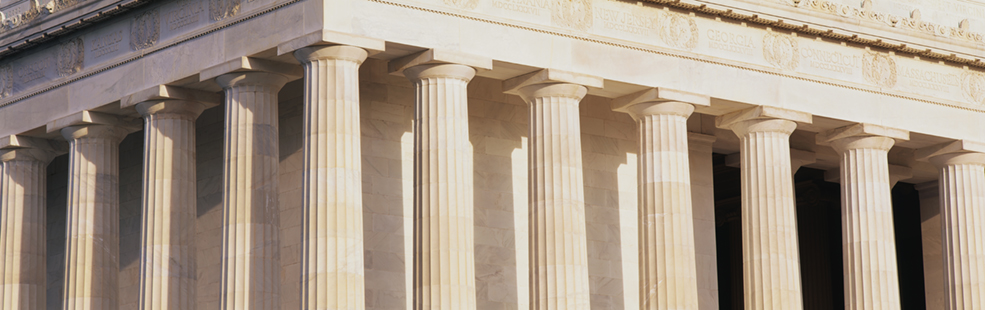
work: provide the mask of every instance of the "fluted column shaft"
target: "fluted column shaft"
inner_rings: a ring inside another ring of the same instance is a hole
[[[46,309],[46,304],[46,173],[46,167],[53,157],[52,153],[35,149],[15,149],[13,150],[0,150],[0,309],[13,310]]]
[[[691,195],[687,121],[694,108],[691,104],[679,102],[647,102],[636,104],[628,109],[636,121],[639,134],[638,180],[640,188],[639,192],[640,300],[643,309],[697,309],[698,305],[694,236]]]
[[[584,191],[579,105],[580,101],[587,93],[587,88],[578,84],[557,83],[529,85],[518,90],[529,106],[529,151],[530,247],[531,309],[590,309],[589,297],[586,230],[585,226]]]
[[[862,310],[875,309],[900,309],[899,285],[893,220],[891,188],[889,175],[888,152],[895,142],[894,138],[879,136],[853,136],[832,141],[832,147],[841,154],[840,171],[842,206],[843,253],[845,278],[845,308]]]
[[[278,108],[277,93],[289,79],[283,75],[261,72],[237,72],[221,75],[215,81],[224,88],[225,96],[224,179],[223,202],[224,213],[223,228],[222,283],[220,303],[222,309],[280,309],[280,261],[278,183],[279,148],[278,141]]]
[[[945,309],[951,310],[966,309],[985,309],[985,208],[985,154],[976,152],[946,154],[934,157],[929,160],[940,168],[939,184],[939,194],[941,205],[941,221],[944,273]]]
[[[128,132],[123,128],[107,125],[66,126],[61,132],[69,142],[69,163],[67,237],[65,271],[65,282],[63,310],[92,310],[101,309],[114,310],[118,308],[119,238],[119,144]]]
[[[358,66],[368,57],[364,49],[348,46],[305,47],[294,54],[304,67],[304,192],[302,247],[301,309],[365,309],[363,246],[362,187],[359,92]]]
[[[417,96],[415,107],[414,132],[414,256],[414,309],[476,309],[473,222],[473,155],[468,132],[467,85],[476,72],[469,66],[456,64],[416,65],[403,72],[415,84]]]
[[[790,156],[789,137],[796,127],[796,123],[790,120],[766,118],[740,121],[730,127],[740,139],[741,175],[741,201],[744,305],[746,310],[787,310],[803,308],[794,195]]]
[[[144,154],[140,274],[140,296],[139,301],[141,309],[194,309],[196,302],[196,252],[197,188],[195,150],[195,119],[205,110],[205,105],[196,102],[177,100],[159,100],[139,103],[136,108],[144,118]]]

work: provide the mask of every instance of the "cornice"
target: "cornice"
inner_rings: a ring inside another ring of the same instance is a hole
[[[804,23],[796,23],[778,16],[771,16],[737,9],[701,0],[643,0],[646,2],[697,13],[711,15],[738,21],[797,32],[901,53],[919,56],[925,59],[941,60],[955,65],[985,68],[985,61],[973,55],[961,55],[932,48],[855,32],[840,30]],[[840,17],[875,23],[906,31],[913,31],[926,35],[931,35],[939,40],[954,39],[970,44],[985,45],[985,34],[970,31],[966,20],[955,27],[941,25],[921,20],[918,16],[908,17],[873,11],[871,7],[871,1],[867,0],[857,7],[841,4],[826,0],[775,0],[789,7],[834,15]]]

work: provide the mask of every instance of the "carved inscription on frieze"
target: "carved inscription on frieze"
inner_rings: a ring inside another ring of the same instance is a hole
[[[539,15],[542,10],[550,8],[550,0],[496,0],[491,4],[496,8],[531,15]]]
[[[757,41],[753,36],[749,35],[734,33],[728,31],[713,29],[708,29],[705,33],[709,48],[719,50],[746,55],[754,55],[757,47]]]
[[[241,5],[241,0],[209,0],[209,8],[210,18],[214,21],[219,21],[224,19],[228,17],[235,16],[240,11]]]
[[[84,45],[82,37],[78,37],[60,45],[58,48],[57,59],[57,70],[60,76],[65,76],[73,74],[82,70],[84,57]]]
[[[780,69],[792,70],[798,67],[799,61],[799,48],[798,43],[794,37],[789,35],[772,32],[767,32],[763,38],[763,54],[767,62]]]
[[[836,51],[807,47],[800,49],[800,55],[806,62],[809,67],[822,70],[850,75],[855,73],[855,70],[862,67],[862,56],[844,53],[840,51]]]
[[[897,81],[897,66],[896,62],[891,56],[874,52],[868,52],[862,57],[863,75],[866,81],[884,87],[894,87]]]
[[[10,65],[0,65],[0,98],[4,98],[8,97],[12,94],[13,86],[13,71]]]
[[[160,32],[160,25],[159,12],[156,8],[155,10],[147,11],[136,16],[133,20],[131,25],[130,40],[131,48],[135,50],[153,46],[158,40]]]
[[[663,13],[660,22],[659,35],[662,41],[670,46],[689,50],[695,48],[698,43],[699,35],[697,25],[693,18],[687,15],[676,13],[669,13]]]
[[[89,44],[92,57],[96,58],[119,51],[120,44],[123,40],[123,29],[118,29],[113,31],[96,36],[88,36],[92,39]]]
[[[186,26],[192,25],[198,22],[203,11],[203,7],[200,1],[190,0],[180,0],[182,1],[177,1],[174,9],[165,13],[165,21],[171,31],[179,29]]]
[[[900,78],[905,78],[906,81],[905,86],[919,88],[933,91],[944,92],[951,92],[961,86],[962,77],[958,74],[954,73],[948,73],[912,67],[905,67],[901,66],[898,73]]]
[[[37,59],[21,64],[17,70],[17,77],[20,83],[26,83],[40,79],[45,77],[45,74],[51,60],[45,58]]]
[[[596,7],[594,13],[599,21],[601,21],[604,28],[621,32],[639,35],[653,35],[658,26],[658,15],[656,14],[644,11],[621,11]]]
[[[593,19],[592,10],[592,0],[551,0],[553,5],[551,12],[552,21],[555,25],[563,27],[584,30],[591,28]]]
[[[478,4],[478,0],[443,0],[445,4],[462,9],[466,9],[470,10],[475,8]]]

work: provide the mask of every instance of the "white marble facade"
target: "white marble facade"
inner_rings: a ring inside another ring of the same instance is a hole
[[[838,309],[898,309],[917,299],[928,309],[985,309],[985,298],[985,196],[985,24],[985,4],[960,0],[853,1],[683,0],[679,1],[551,0],[43,0],[0,3],[0,309],[819,309],[818,296],[839,301]],[[830,217],[804,217],[799,208],[809,199],[831,201]],[[813,181],[835,184],[821,199],[803,188]],[[827,227],[825,246],[818,245],[818,227]],[[822,264],[826,281],[815,280]]]

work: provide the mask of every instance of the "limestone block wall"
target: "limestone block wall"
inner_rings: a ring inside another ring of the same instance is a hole
[[[528,260],[527,134],[528,108],[519,96],[503,94],[500,80],[477,77],[469,85],[469,134],[474,153],[476,298],[479,309],[525,309],[529,307]],[[388,74],[385,61],[369,59],[361,67],[360,74],[365,256],[367,309],[410,309],[412,301],[413,159],[412,121],[415,90],[405,77]],[[636,125],[628,115],[611,111],[606,99],[589,96],[581,103],[581,113],[591,301],[595,309],[638,309],[637,268]],[[223,106],[207,110],[196,120],[198,303],[198,309],[218,309],[221,283]],[[295,309],[299,307],[301,218],[303,197],[302,82],[294,80],[279,92],[281,247],[281,300],[283,309]],[[130,135],[120,144],[120,309],[138,308],[143,134],[139,132]],[[61,309],[64,265],[67,156],[56,158],[48,168],[48,309]]]

